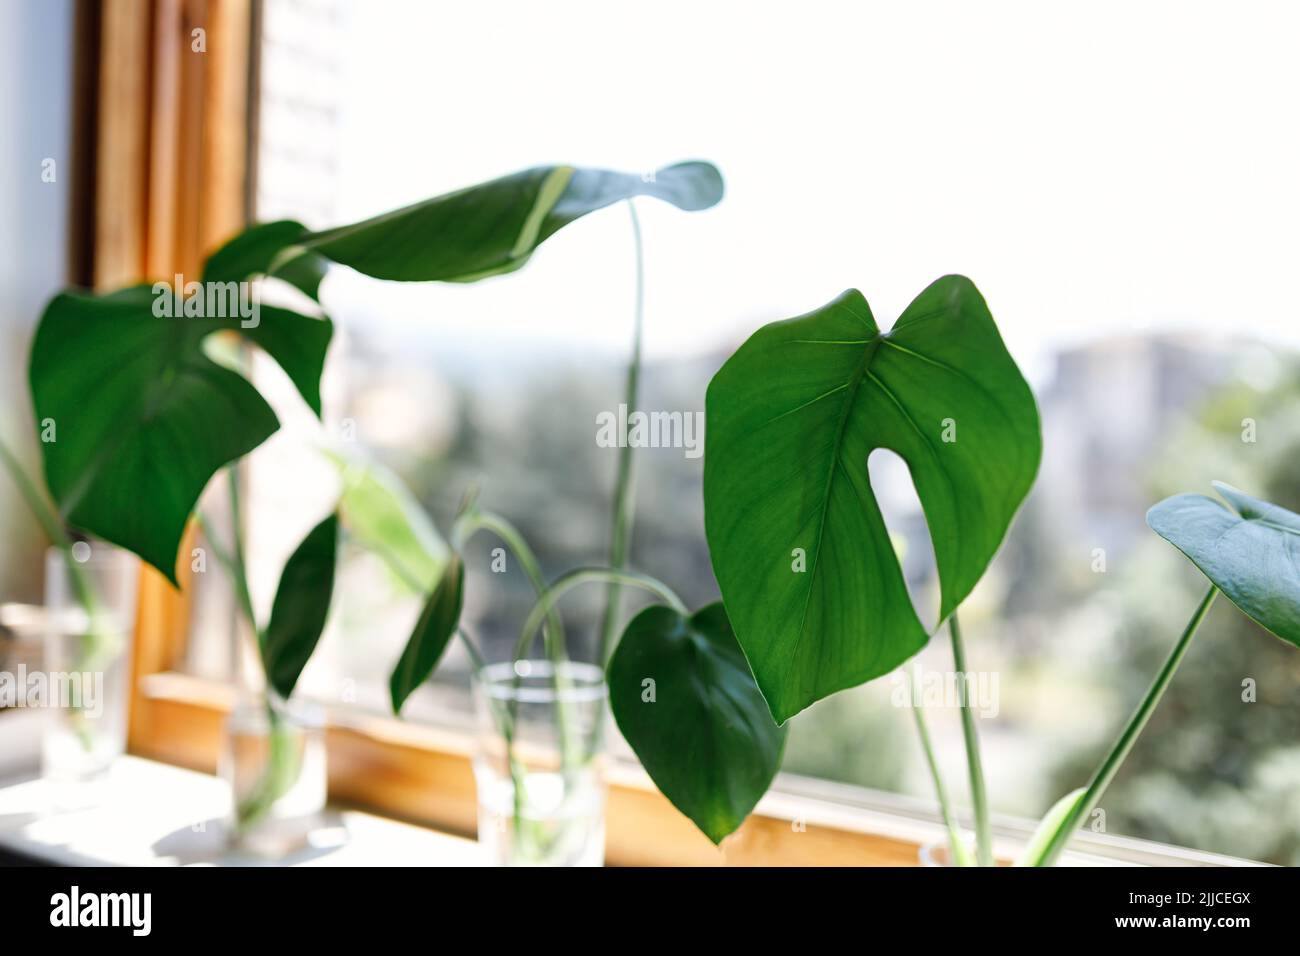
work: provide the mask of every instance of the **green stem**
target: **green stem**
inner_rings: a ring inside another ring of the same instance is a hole
[[[507,519],[493,513],[481,511],[476,507],[477,491],[472,488],[466,495],[451,532],[451,547],[461,553],[471,537],[480,530],[487,531],[498,537],[514,555],[539,598],[545,593],[545,582],[539,561],[521,533]],[[579,767],[582,757],[564,689],[566,681],[561,664],[567,659],[562,621],[556,611],[547,616],[544,632],[545,651],[552,660],[556,695],[556,709],[562,768],[566,780],[570,780]],[[508,706],[500,708],[489,703],[506,745],[507,760],[513,787],[513,813],[516,838],[526,832],[524,812],[528,772],[515,749],[516,705],[512,700]],[[483,659],[464,634],[458,630],[480,672],[484,665]],[[516,688],[520,679],[516,676]]]
[[[261,630],[257,623],[252,601],[247,576],[243,535],[243,523],[237,466],[232,465],[227,468],[227,474],[231,514],[232,546],[230,557],[230,569],[239,601],[255,638],[260,659],[261,661]]]
[[[980,866],[994,866],[988,805],[978,737],[975,722],[974,711],[968,694],[963,690],[961,697],[961,715],[969,772],[972,803],[975,817],[977,858]],[[955,610],[948,622],[955,668],[959,685],[965,689],[967,669],[963,642],[957,614]]]
[[[918,734],[940,806],[942,815],[948,834],[953,863],[958,866],[971,866],[974,862],[971,857],[969,850],[960,833],[932,746],[927,724],[922,707],[913,693],[910,698]]]
[[[268,689],[265,704],[268,719],[266,763],[250,792],[236,805],[236,829],[242,834],[267,816],[278,801],[290,791],[299,779],[301,768],[300,733],[291,720],[280,714]]]
[[[633,471],[633,450],[625,435],[621,436],[613,510],[609,565],[615,570],[623,570],[628,559],[635,506],[635,485]],[[633,201],[628,199],[634,242],[636,270],[634,326],[632,350],[625,381],[624,402],[629,414],[637,408],[641,364],[644,311],[644,259],[642,238],[638,215]],[[621,611],[621,582],[611,582],[606,593],[606,602],[601,624],[598,661],[603,667],[608,658]]]
[[[500,539],[515,556],[538,597],[544,593],[546,586],[539,561],[519,531],[506,519],[494,513],[482,511],[472,506],[460,515],[453,526],[451,535],[452,547],[460,553],[472,535],[480,530],[488,531]],[[547,617],[547,646],[553,659],[558,661],[564,659],[566,644],[562,622],[557,612]]]
[[[71,543],[65,531],[61,520],[38,490],[36,485],[29,477],[11,450],[0,439],[0,461],[9,473],[20,494],[51,543],[63,550],[70,549]]]
[[[247,585],[240,587],[241,570],[229,552],[222,547],[211,524],[202,512],[196,512],[197,521],[212,552],[230,576],[233,582],[239,607],[251,629],[256,633],[257,625]]]
[[[637,572],[607,568],[580,568],[569,572],[556,579],[539,599],[530,612],[521,631],[519,641],[515,649],[514,660],[521,660],[543,620],[563,595],[573,588],[586,583],[599,582],[626,584],[639,587],[665,600],[680,614],[686,617],[689,613],[682,601],[666,584],[650,576]]]
[[[280,712],[274,692],[267,678],[262,696],[267,718],[267,742],[266,763],[249,793],[236,805],[236,829],[242,833],[266,817],[277,802],[291,790],[298,780],[301,770],[300,735],[298,728]],[[249,627],[261,662],[263,635],[255,614],[247,574],[243,533],[243,522],[237,465],[227,467],[232,545],[229,551],[223,548],[211,525],[200,511],[195,513],[210,547],[231,577],[239,607]]]
[[[1188,648],[1194,635],[1207,614],[1218,592],[1212,584],[1198,605],[1147,692],[1112,748],[1094,775],[1083,797],[1054,834],[1038,864],[1051,867],[1074,833],[1096,806],[1133,746],[1162,697]]]

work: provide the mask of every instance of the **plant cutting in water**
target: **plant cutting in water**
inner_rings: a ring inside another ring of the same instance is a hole
[[[818,311],[759,329],[720,369],[708,387],[704,499],[709,554],[725,601],[692,612],[659,580],[627,568],[634,499],[632,443],[621,440],[608,561],[545,581],[533,552],[514,527],[467,496],[445,545],[390,475],[345,464],[341,521],[355,538],[378,553],[425,605],[389,684],[394,711],[432,674],[451,639],[459,633],[479,670],[486,664],[459,624],[466,577],[464,547],[483,531],[502,539],[538,593],[512,658],[520,663],[540,632],[557,692],[566,679],[567,650],[556,603],[574,587],[593,582],[606,588],[598,645],[615,720],[658,788],[716,844],[739,827],[780,767],[788,719],[819,699],[895,670],[946,624],[956,672],[968,672],[958,612],[996,553],[1037,472],[1042,444],[1035,401],[973,283],[948,275],[925,289],[887,333],[880,330],[863,296],[851,290]],[[586,213],[628,200],[638,255],[634,340],[622,404],[637,409],[644,284],[634,196],[653,196],[686,210],[706,209],[721,199],[722,179],[708,163],[691,162],[643,176],[561,166],[537,167],[346,226],[314,232],[291,220],[251,226],[210,256],[197,293],[137,286],[104,295],[65,291],[47,306],[33,342],[29,373],[37,422],[57,426],[57,440],[42,441],[45,482],[53,508],[3,445],[0,456],[56,547],[72,552],[65,527],[76,527],[134,552],[176,584],[176,557],[203,490],[222,468],[229,476],[234,524],[226,544],[203,516],[211,546],[234,580],[239,607],[257,638],[272,726],[267,771],[238,811],[246,822],[263,815],[297,777],[296,751],[276,720],[322,634],[332,589],[340,518],[330,515],[306,536],[284,568],[269,619],[260,627],[249,598],[234,464],[275,432],[279,421],[257,389],[229,363],[213,360],[212,337],[235,338],[268,352],[319,416],[320,380],[333,326],[328,318],[261,304],[256,321],[183,306],[209,286],[269,279],[288,283],[320,306],[320,282],[332,262],[383,280],[470,282],[520,269],[544,240]],[[1296,514],[1220,486],[1233,511],[1201,496],[1178,496],[1151,509],[1150,526],[1186,553],[1213,583],[1150,690],[1088,787],[1068,794],[1049,811],[1019,862],[1050,865],[1097,802],[1155,707],[1218,590],[1282,639],[1300,645],[1300,609],[1293,541],[1300,529]],[[876,449],[892,450],[906,462],[929,528],[939,579],[938,624],[927,629],[912,604],[868,475],[866,458]],[[957,863],[994,862],[975,714],[965,700],[961,712],[975,824],[974,855],[960,835],[920,707],[912,710]],[[507,747],[519,854],[545,860],[562,837],[523,819],[530,781],[515,747],[519,715],[509,702],[492,710]],[[595,744],[581,741],[564,704],[555,710],[564,778],[590,761]],[[96,597],[68,561],[88,622],[87,654],[101,652]],[[623,588],[645,589],[660,600],[633,617],[618,636]],[[173,309],[157,310],[159,294],[180,296]],[[85,401],[86,382],[96,382],[95,402]]]
[[[304,540],[286,566],[269,623],[263,628],[256,623],[245,573],[238,490],[232,464],[275,431],[279,423],[269,406],[246,378],[208,357],[205,340],[214,333],[240,333],[278,360],[314,412],[320,414],[319,380],[332,328],[329,321],[270,306],[263,307],[256,327],[244,327],[239,316],[184,317],[183,302],[172,310],[157,310],[159,288],[142,285],[101,296],[69,291],[56,296],[42,316],[32,346],[30,374],[36,420],[57,426],[57,440],[42,443],[46,478],[53,498],[68,521],[134,552],[176,584],[175,567],[181,541],[204,487],[221,467],[229,468],[234,530],[230,547],[223,547],[209,526],[210,545],[232,576],[238,604],[256,636],[268,690],[266,708],[270,725],[268,764],[252,795],[235,809],[240,825],[255,823],[296,778],[296,755],[277,700],[288,698],[322,631],[333,580],[335,519],[327,518]],[[95,403],[85,403],[81,390],[86,381],[98,382]]]
[[[102,670],[121,653],[127,638],[110,620],[94,582],[83,566],[84,556],[78,554],[72,538],[67,532],[63,517],[55,511],[37,484],[27,473],[12,450],[0,439],[0,461],[47,538],[60,553],[67,572],[72,592],[84,615],[84,620],[76,628],[79,632],[72,669],[83,674]],[[77,738],[88,753],[95,749],[95,733],[82,708],[74,704],[70,716]],[[62,629],[72,622],[56,621],[50,625]]]
[[[523,627],[513,660],[522,661],[539,629],[557,681],[565,672],[566,650],[562,624],[554,607],[562,595],[582,583],[604,583],[607,589],[598,650],[602,665],[614,647],[624,586],[643,588],[669,604],[646,610],[629,624],[608,667],[610,679],[623,674],[630,681],[639,668],[653,666],[656,678],[674,691],[659,713],[662,722],[678,729],[716,770],[698,779],[687,779],[670,763],[652,759],[645,766],[660,789],[716,842],[740,824],[774,774],[785,736],[771,721],[719,604],[692,615],[662,582],[626,568],[634,503],[631,442],[620,442],[608,567],[579,568],[546,585],[535,557],[520,534],[501,516],[480,510],[471,494],[452,527],[451,554],[432,589],[389,684],[394,710],[399,712],[409,695],[431,675],[452,637],[460,633],[477,668],[482,668],[482,655],[458,627],[466,572],[460,555],[469,539],[480,530],[495,534],[516,557],[539,598]],[[570,174],[561,191],[519,192],[513,177],[452,194],[465,210],[454,226],[494,250],[519,245],[509,232],[521,222],[542,221],[536,235],[547,236],[554,217],[608,204],[617,193],[653,195],[688,210],[707,208],[721,199],[721,178],[711,165],[690,162],[659,171],[647,181],[579,170]],[[515,849],[521,859],[544,859],[566,835],[524,818],[530,780],[515,750],[516,714],[512,704],[493,704],[493,712],[506,743],[513,786]],[[622,403],[631,410],[638,407],[643,295],[640,230],[634,207],[629,204],[637,254],[637,294],[632,351]],[[592,758],[591,745],[579,746],[562,697],[557,712],[563,775],[568,778]],[[611,701],[616,720],[638,754],[656,734],[615,694]],[[420,273],[422,278],[476,278],[483,272],[485,259],[467,255],[469,275]],[[759,717],[746,727],[735,724],[735,711]],[[492,210],[500,221],[478,220],[482,210]],[[642,679],[636,676],[636,698],[643,696]],[[740,746],[760,741],[764,747]]]
[[[68,521],[136,553],[174,583],[178,551],[203,489],[223,467],[229,473],[234,526],[227,545],[204,518],[210,542],[234,580],[240,609],[256,636],[270,694],[288,697],[324,626],[338,529],[332,517],[312,531],[285,566],[270,619],[260,628],[253,614],[244,565],[238,489],[231,466],[277,430],[277,417],[247,378],[211,357],[213,336],[235,337],[272,355],[317,415],[320,411],[320,377],[332,330],[329,319],[261,303],[256,317],[187,306],[214,286],[237,290],[242,304],[245,283],[261,279],[285,281],[320,306],[320,283],[333,262],[382,280],[470,282],[522,268],[539,244],[585,213],[644,194],[686,209],[708,208],[722,197],[722,177],[707,163],[681,163],[646,176],[543,165],[353,224],[314,233],[289,220],[250,226],[207,259],[198,290],[171,290],[165,285],[131,287],[105,295],[65,292],[48,304],[32,345],[31,378],[37,419],[60,421],[61,441],[42,447],[50,494]],[[392,681],[395,707],[431,672],[456,627],[464,570],[458,550],[477,530],[501,534],[546,599],[588,579],[608,585],[601,657],[611,648],[623,585],[654,588],[644,576],[625,570],[632,517],[632,460],[627,442],[622,442],[609,567],[584,570],[544,590],[533,555],[509,524],[467,502],[454,530],[450,555],[435,548],[406,572],[430,596]],[[759,698],[719,608],[689,617],[673,597],[675,620],[658,615],[628,629],[628,646],[696,647],[732,678],[731,691]],[[735,789],[717,774],[702,788],[666,784],[666,793],[716,840],[738,824],[771,777]],[[273,731],[271,764],[246,811],[261,814],[295,775],[286,741]],[[638,256],[637,316],[624,403],[636,408],[641,336],[640,229],[632,209]],[[390,525],[365,523],[355,506],[344,510],[351,533],[393,548]],[[565,654],[558,614],[545,609],[547,654],[558,661]],[[627,732],[638,752],[669,722]],[[726,813],[689,808],[700,796],[727,804]],[[94,406],[81,401],[86,381],[100,382]],[[171,308],[156,309],[158,295],[176,295]],[[672,775],[647,763],[656,781]],[[685,667],[679,652],[665,666]]]

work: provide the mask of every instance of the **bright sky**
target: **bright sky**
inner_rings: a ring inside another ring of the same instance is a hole
[[[1300,343],[1300,307],[1292,293],[1300,260],[1300,4],[1163,2],[843,3],[478,3],[391,2],[349,6],[341,213],[356,218],[526,166],[555,161],[639,171],[685,158],[710,158],[724,171],[729,195],[715,211],[687,215],[647,199],[641,202],[648,253],[647,345],[652,356],[692,354],[733,345],[763,321],[805,312],[856,285],[886,326],[929,281],[947,272],[964,272],[982,289],[1013,351],[1031,367],[1059,344],[1142,328],[1226,330]],[[622,352],[629,334],[632,270],[628,215],[617,207],[578,223],[551,239],[523,273],[470,287],[387,287],[334,276],[330,296],[443,324],[448,340],[467,347],[585,342]]]

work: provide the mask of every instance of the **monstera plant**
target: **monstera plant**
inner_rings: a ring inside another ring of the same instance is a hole
[[[393,709],[399,713],[410,694],[432,674],[449,643],[459,634],[477,667],[483,655],[459,625],[466,577],[462,555],[471,537],[482,531],[496,536],[513,554],[538,594],[537,604],[525,622],[513,657],[523,659],[538,631],[544,634],[544,652],[558,662],[565,658],[565,640],[555,603],[572,588],[589,582],[607,586],[598,645],[599,660],[606,668],[614,717],[659,789],[715,843],[737,828],[773,779],[786,735],[770,718],[720,603],[691,613],[664,583],[626,567],[633,517],[632,443],[621,442],[618,462],[607,565],[578,568],[546,584],[533,552],[516,529],[503,517],[480,509],[472,493],[455,519],[450,536],[451,553],[427,595],[424,606],[390,681]],[[509,191],[489,205],[525,224],[527,236],[543,238],[581,210],[605,205],[620,186],[610,175],[550,174],[528,179],[548,202],[564,182],[569,190],[550,214],[536,210],[537,197],[512,177]],[[687,163],[659,171],[645,181],[621,181],[629,200],[635,192],[661,198],[685,210],[705,209],[722,198],[722,181],[715,168],[705,163]],[[641,235],[635,207],[629,202],[637,256],[637,292],[631,354],[622,401],[629,408],[637,408],[643,314]],[[643,588],[667,603],[648,608],[631,621],[615,642],[623,587]],[[486,262],[475,257],[475,276],[518,268],[522,257],[503,242]],[[649,673],[663,691],[653,718],[640,705]],[[499,713],[499,725],[513,747],[510,712]],[[511,759],[517,793],[526,787],[518,761]],[[439,274],[419,273],[427,278],[459,278],[449,267],[439,265]],[[582,762],[591,754],[567,750],[565,761]],[[478,205],[471,190],[457,196],[457,203]],[[514,826],[521,831],[525,825],[517,805]],[[408,270],[388,274],[388,278],[413,277]]]
[[[940,580],[939,622],[948,625],[956,669],[967,670],[957,611],[995,554],[1034,479],[1041,453],[1038,413],[1031,391],[1004,345],[984,300],[968,278],[947,275],[923,290],[887,333],[880,330],[863,295],[852,289],[815,312],[760,328],[719,370],[708,389],[704,488],[706,530],[713,566],[734,630],[774,719],[782,723],[821,698],[888,673],[920,650],[930,638],[908,596],[900,566],[868,475],[867,458],[876,449],[892,450],[907,464],[930,530]],[[974,715],[967,701],[962,710],[980,862],[992,862],[988,815]],[[935,776],[956,855],[965,853],[941,781]]]
[[[259,303],[245,310],[252,281],[269,279],[286,282],[320,306],[320,283],[332,263],[384,280],[470,282],[520,269],[543,242],[585,214],[636,196],[651,196],[688,210],[707,208],[721,196],[721,178],[708,163],[687,162],[642,175],[563,166],[537,167],[358,222],[316,232],[290,220],[252,225],[208,258],[199,281],[174,290],[164,283],[141,285],[100,295],[77,291],[62,292],[47,306],[32,344],[30,378],[37,423],[58,433],[41,444],[46,482],[57,515],[50,516],[52,533],[66,523],[133,551],[175,585],[178,550],[201,495],[215,475],[255,449],[279,427],[275,413],[251,382],[226,360],[213,360],[222,338],[262,349],[281,366],[313,411],[320,414],[320,379],[333,327],[328,317]],[[310,533],[287,564],[266,626],[256,623],[244,573],[237,484],[231,471],[233,529],[225,546],[211,528],[211,545],[233,574],[240,607],[256,634],[268,688],[283,696],[290,694],[323,629],[332,579],[337,521],[329,517]],[[424,574],[428,580],[459,564],[454,556]],[[627,481],[622,481],[619,508],[628,510]]]

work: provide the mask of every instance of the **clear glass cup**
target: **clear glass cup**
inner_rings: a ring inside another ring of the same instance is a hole
[[[602,770],[606,692],[603,671],[594,665],[569,662],[556,665],[548,661],[527,660],[489,665],[476,675],[474,693],[479,730],[474,769],[477,788],[479,841],[495,864],[514,866],[603,866],[605,834],[605,787]]]
[[[227,823],[229,842],[233,848],[264,857],[280,857],[310,845],[311,834],[322,824],[327,799],[328,783],[324,715],[319,707],[296,701],[287,703],[260,695],[245,695],[229,716],[219,772],[231,789],[231,805]]]
[[[135,620],[139,559],[122,549],[100,542],[74,544],[71,562],[65,552],[54,547],[47,552],[45,584],[46,605],[43,667],[48,706],[56,711],[47,724],[42,743],[43,775],[55,784],[75,786],[94,782],[104,777],[114,761],[125,751],[130,687],[130,648]]]

